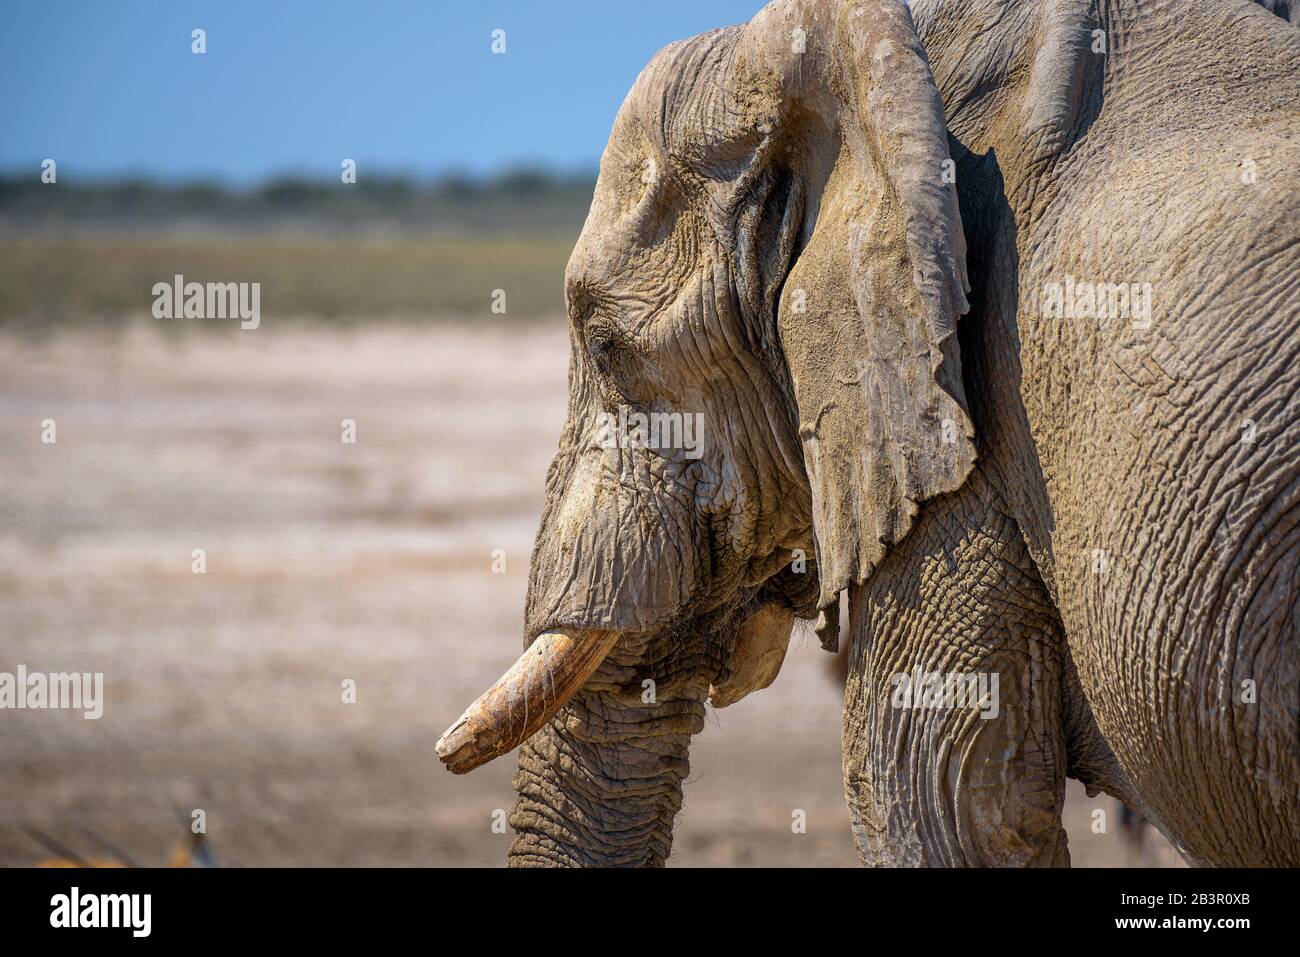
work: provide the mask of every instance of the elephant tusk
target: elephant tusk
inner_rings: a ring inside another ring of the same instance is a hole
[[[605,658],[618,638],[618,631],[543,632],[524,652],[517,661],[446,730],[436,744],[436,753],[451,772],[462,774],[514,749],[542,727],[584,684]]]

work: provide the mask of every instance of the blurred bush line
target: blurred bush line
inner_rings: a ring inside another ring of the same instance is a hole
[[[355,184],[285,175],[251,187],[239,188],[204,179],[171,183],[139,178],[104,181],[75,182],[65,173],[56,184],[40,183],[39,174],[0,175],[0,230],[52,230],[65,227],[110,229],[116,231],[190,228],[248,230],[307,230],[347,228],[463,233],[578,231],[593,195],[593,174],[559,174],[533,168],[516,168],[483,179],[454,173],[426,181],[403,175],[367,175],[363,166]]]
[[[0,324],[34,331],[68,323],[109,323],[132,316],[150,317],[153,284],[180,274],[189,282],[260,282],[263,322],[297,318],[360,321],[378,318],[427,319],[467,318],[528,319],[563,311],[563,268],[590,204],[595,176],[519,168],[484,179],[452,174],[427,181],[399,175],[366,176],[363,166],[355,184],[285,176],[243,189],[209,181],[165,182],[142,179],[76,182],[61,170],[56,184],[41,184],[38,175],[0,175]],[[506,290],[506,316],[490,312],[495,289]]]

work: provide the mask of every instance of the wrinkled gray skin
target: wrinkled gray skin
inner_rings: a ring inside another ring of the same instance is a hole
[[[534,554],[526,623],[529,636],[560,627],[621,631],[615,650],[579,694],[520,749],[512,865],[660,865],[668,857],[691,736],[703,727],[706,698],[725,705],[773,679],[794,619],[832,613],[847,590],[852,640],[844,719],[844,783],[862,859],[872,865],[1066,865],[1061,809],[1067,775],[1121,798],[1156,824],[1193,864],[1300,865],[1300,586],[1300,368],[1296,101],[1300,32],[1247,0],[1159,3],[989,0],[835,3],[778,1],[753,21],[666,47],[642,73],[615,121],[588,220],[566,273],[572,340],[569,419],[547,481],[547,505]],[[666,448],[602,448],[594,439],[597,412],[620,408],[704,413],[703,456]],[[1000,713],[891,707],[891,676],[912,670],[997,673]],[[1074,280],[1152,283],[1151,321],[1047,318],[1041,291]],[[942,176],[951,152],[957,185]]]

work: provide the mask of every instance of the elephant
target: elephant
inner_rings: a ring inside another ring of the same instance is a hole
[[[859,855],[867,866],[1068,866],[1062,812],[1067,777],[1118,798],[1153,823],[1192,865],[1300,865],[1300,403],[1300,323],[1297,72],[1300,32],[1249,0],[1186,3],[1151,0],[775,0],[750,21],[668,45],[642,71],[615,118],[587,219],[564,274],[571,347],[568,406],[530,567],[523,656],[438,740],[438,757],[459,774],[518,747],[511,866],[659,866],[668,859],[692,740],[711,706],[725,707],[776,680],[795,621],[809,621],[828,650],[849,635],[842,746],[845,793]]]

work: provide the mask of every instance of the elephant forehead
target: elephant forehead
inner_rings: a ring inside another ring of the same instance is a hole
[[[781,101],[779,80],[769,71],[758,70],[741,52],[745,26],[732,26],[669,45],[654,58],[639,78],[627,103],[649,140],[677,168],[697,174],[730,178],[752,158],[754,146],[774,128]]]

